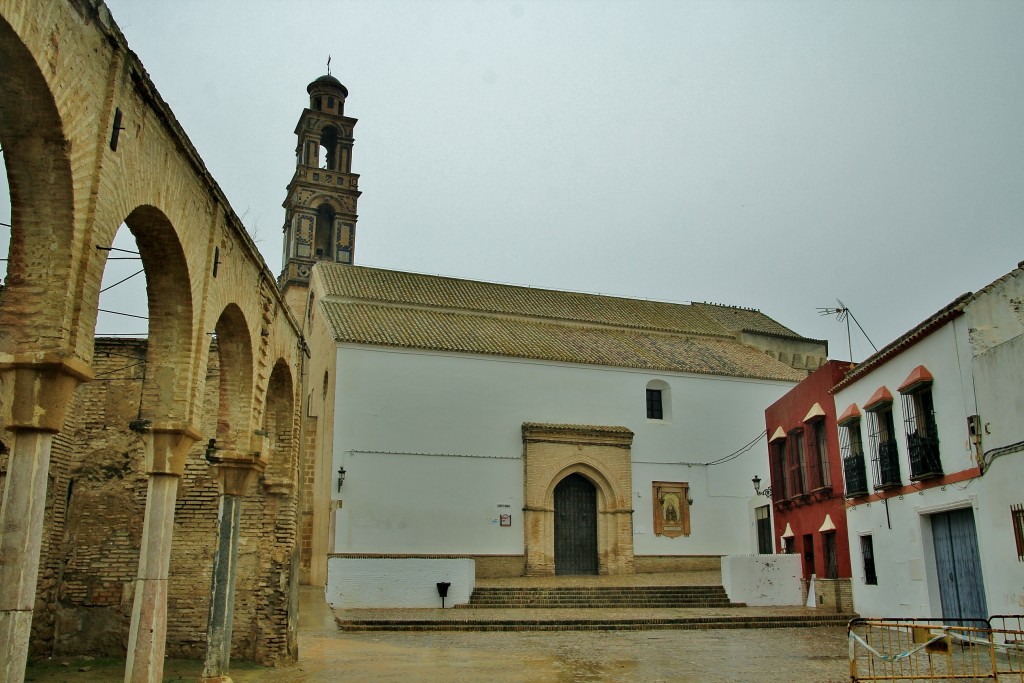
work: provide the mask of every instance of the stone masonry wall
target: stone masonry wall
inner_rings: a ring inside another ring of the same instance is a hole
[[[62,432],[54,437],[31,650],[31,657],[71,655],[125,656],[145,510],[147,484],[142,441],[127,425],[137,415],[145,366],[146,340],[96,339],[94,364],[97,379],[78,388]],[[294,589],[297,585],[297,506],[293,488],[270,494],[260,481],[243,500],[232,656],[267,664],[296,657]],[[204,460],[205,441],[191,450],[178,492],[168,597],[167,656],[200,658],[204,655],[210,581],[217,526],[219,494],[215,472]],[[215,433],[219,372],[217,352],[211,352],[204,401],[203,435]]]

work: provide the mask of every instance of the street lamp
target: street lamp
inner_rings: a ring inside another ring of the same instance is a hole
[[[346,477],[346,471],[344,467],[340,466],[338,471],[337,488],[338,492],[340,492]]]
[[[762,491],[760,487],[761,485],[761,480],[759,476],[755,475],[752,479],[752,481],[756,495],[762,495],[766,497],[771,497],[771,486],[767,487]]]

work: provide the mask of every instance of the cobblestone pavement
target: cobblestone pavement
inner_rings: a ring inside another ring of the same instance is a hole
[[[684,631],[513,633],[404,633],[335,635],[327,641],[304,638],[302,660],[298,666],[273,672],[232,672],[236,682],[277,681],[292,683],[311,681],[340,681],[450,683],[561,683],[590,681],[665,683],[740,682],[837,682],[849,680],[845,629],[834,628]]]
[[[846,630],[836,627],[664,631],[594,632],[409,632],[340,633],[320,590],[303,589],[298,664],[272,669],[234,661],[230,675],[238,683],[311,683],[341,681],[376,683],[572,683],[583,682],[656,683],[754,682],[759,683],[836,683],[849,680]],[[31,667],[27,680],[44,683],[122,680],[124,661],[87,661],[72,659]],[[195,681],[201,670],[201,662],[168,661],[164,676],[166,681]]]
[[[303,620],[300,638],[300,664],[272,671],[236,671],[231,674],[238,683],[343,681],[449,683],[535,683],[618,682],[622,683],[795,682],[831,683],[849,680],[846,630],[840,627],[806,628],[612,632],[418,633],[338,633],[331,613],[317,593],[303,593]]]

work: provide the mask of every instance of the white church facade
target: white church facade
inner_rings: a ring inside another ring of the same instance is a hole
[[[328,600],[339,606],[434,606],[434,580],[451,582],[454,602],[467,598],[476,577],[668,571],[717,563],[721,555],[754,552],[751,476],[766,472],[762,410],[826,360],[826,343],[802,337],[757,310],[707,304],[677,304],[520,287],[355,266],[358,176],[351,172],[354,120],[343,113],[347,90],[332,76],[323,76],[309,85],[310,103],[297,124],[296,170],[285,201],[285,263],[280,281],[287,301],[302,322],[309,355],[304,378],[307,460],[304,530],[307,582],[327,586]]]
[[[534,289],[320,262],[311,281],[310,337],[324,362],[309,374],[324,381],[320,391],[310,391],[311,407],[328,425],[321,437],[319,491],[329,488],[331,496],[317,507],[328,515],[313,526],[326,532],[328,591],[342,605],[366,605],[363,597],[344,594],[346,579],[360,584],[367,572],[383,585],[400,585],[423,572],[424,560],[471,560],[473,577],[660,571],[716,564],[720,555],[752,553],[748,507],[752,475],[764,469],[762,410],[807,374],[741,342],[713,316],[745,316],[772,330],[780,343],[809,343],[756,311],[701,304],[683,305]],[[467,563],[437,565],[466,574]],[[422,591],[431,598],[433,579],[427,575]],[[736,453],[754,439],[751,451]]]

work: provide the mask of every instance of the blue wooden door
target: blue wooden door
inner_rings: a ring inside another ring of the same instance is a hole
[[[983,619],[988,617],[980,558],[972,508],[964,508],[931,516],[933,538],[943,617],[947,619]]]

